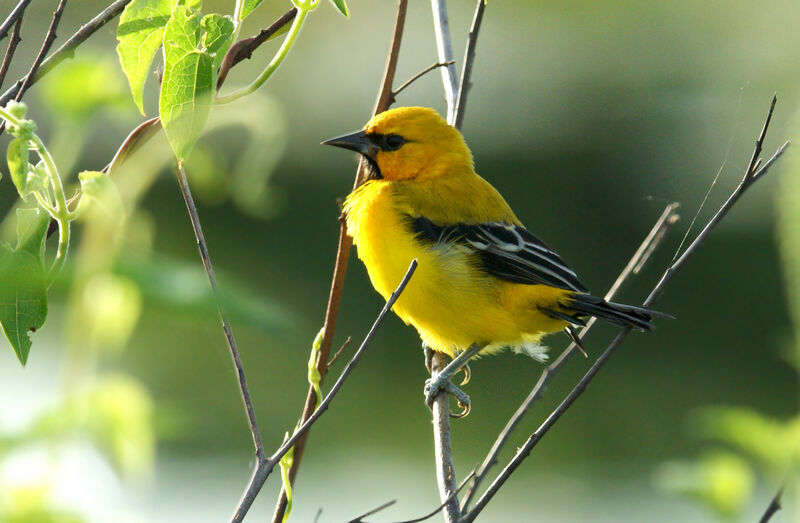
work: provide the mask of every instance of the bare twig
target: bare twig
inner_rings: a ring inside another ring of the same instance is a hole
[[[438,59],[441,63],[453,62],[453,54],[451,41],[445,0],[431,0]],[[458,81],[456,77],[455,65],[452,64],[441,68],[442,79],[444,90],[447,109],[447,122],[454,125],[456,118],[456,95],[458,91]]]
[[[19,16],[16,20],[6,52],[4,56],[2,66],[0,66],[0,87],[2,86],[19,42],[21,41],[20,33],[22,20],[22,16]]]
[[[450,415],[449,394],[443,389],[434,399],[432,408],[433,416],[434,446],[437,483],[444,511],[444,518],[447,523],[455,523],[459,521],[461,513],[457,497],[456,480],[453,464],[450,431]],[[431,373],[432,379],[447,366],[447,358],[443,353],[433,352],[431,363]]]
[[[339,307],[352,241],[347,234],[345,220],[340,218],[339,239],[324,324],[324,335],[321,343],[318,370],[322,381],[328,371],[326,364],[329,358]],[[403,32],[407,8],[407,0],[398,0],[398,4],[391,46],[384,75],[373,114],[377,114],[390,108],[392,88]],[[300,464],[306,441],[305,435],[295,446],[293,464],[289,472],[289,479],[293,482]],[[309,387],[301,420],[308,419],[314,411],[316,403],[316,396],[313,387]],[[273,516],[273,521],[278,523],[282,520],[286,505],[286,495],[282,488]],[[355,177],[354,188],[362,184],[366,177],[367,165],[362,158]]]
[[[32,83],[32,81],[50,48],[57,37],[56,32],[62,16],[67,0],[60,0],[59,4],[54,12],[52,19],[41,48],[35,59],[33,64],[30,69],[18,91],[15,97],[15,101],[20,101]]]
[[[330,368],[340,356],[345,348],[349,345],[351,341],[351,337],[349,335],[344,342],[337,351],[331,358],[326,365],[326,367]]]
[[[20,19],[31,0],[20,0],[0,26],[0,40],[2,40],[7,34],[12,25]]]
[[[785,486],[781,486],[773,498],[760,519],[758,523],[768,523],[772,517],[777,512],[782,509],[781,503],[781,499],[783,495],[784,487]]]
[[[473,522],[487,504],[541,439],[584,391],[605,363],[613,354],[632,329],[628,327],[619,333],[567,396],[529,438],[477,502],[475,506],[462,520],[466,523]],[[763,174],[776,158],[780,156],[787,146],[788,142],[781,147],[770,160],[759,167],[758,156],[761,151],[765,135],[774,109],[776,99],[774,96],[761,134],[756,141],[755,151],[747,169],[740,183],[719,210],[684,252],[666,271],[643,303],[643,307],[651,307],[662,293],[672,278],[698,250],[700,246],[747,189]]]
[[[255,470],[253,477],[232,519],[233,523],[241,522],[255,499],[264,482],[282,457],[304,436],[327,409],[358,362],[391,308],[402,293],[417,267],[417,260],[413,259],[408,269],[395,291],[392,293],[356,352],[346,366],[330,391],[309,418],[298,427],[291,437],[287,438],[274,454]]]
[[[464,62],[455,107],[455,119],[453,125],[460,130],[463,120],[468,92],[472,85],[471,80],[471,76],[479,30],[481,26],[483,15],[487,0],[477,0],[477,4],[466,46]]]
[[[447,499],[434,510],[423,516],[410,520],[405,520],[397,523],[420,523],[434,516],[445,508],[446,505],[452,501],[469,481],[473,479],[475,473],[474,469],[462,482],[449,498]]]
[[[448,62],[438,62],[431,65],[421,71],[413,76],[408,80],[402,84],[396,89],[392,93],[392,101],[394,102],[395,97],[414,82],[429,72],[437,68],[446,66],[456,63],[452,60]]]
[[[492,466],[497,463],[498,456],[513,431],[530,408],[541,396],[549,382],[578,347],[573,341],[556,360],[543,370],[537,382],[531,391],[506,424],[476,472],[473,480],[462,502],[461,508],[464,512],[468,507],[482,481]],[[680,204],[670,203],[664,210],[661,215],[604,297],[605,301],[612,300],[625,281],[640,268],[644,265],[664,237],[667,231],[678,221],[679,216],[675,213]],[[582,341],[597,320],[593,316],[580,331],[579,336]]]
[[[366,523],[362,520],[365,518],[383,510],[395,504],[396,504],[397,500],[391,500],[359,516],[347,522],[350,523]]]
[[[248,38],[243,39],[233,44],[227,52],[220,66],[216,88],[219,90],[224,82],[231,68],[240,62],[251,57],[252,52],[295,18],[297,11],[297,7],[292,7],[268,27],[261,30],[258,34]]]
[[[99,29],[118,15],[131,0],[117,0],[84,25],[48,58],[42,62],[34,76],[30,78],[28,88],[65,59],[72,57],[76,48]],[[18,94],[22,85],[30,77],[26,76],[20,79],[0,96],[0,105],[4,105]]]
[[[179,186],[187,207],[201,258],[218,308],[218,312],[231,356],[236,370],[238,382],[248,421],[249,426],[255,449],[258,467],[266,462],[263,445],[239,353],[230,325],[218,295],[217,284],[198,214],[188,183],[183,165],[179,161],[177,172]]]

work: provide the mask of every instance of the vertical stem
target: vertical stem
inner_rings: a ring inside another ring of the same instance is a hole
[[[238,381],[253,441],[259,466],[266,460],[264,453],[262,441],[239,353],[231,328],[218,294],[217,284],[197,210],[189,187],[183,163],[179,161],[177,171],[178,183],[186,205],[200,254],[217,306],[219,315],[232,359],[235,367]]]
[[[457,490],[457,484],[452,459],[452,451],[450,435],[450,416],[449,395],[443,390],[435,398],[433,404],[433,425],[437,482],[441,500],[446,503],[443,508],[443,514],[447,523],[459,522],[460,518],[460,510],[458,498],[454,494]],[[432,379],[447,366],[447,359],[445,355],[439,352],[434,352],[431,363]]]
[[[453,55],[445,0],[431,0],[438,59],[440,63],[452,62]],[[451,125],[455,123],[456,113],[456,97],[458,90],[458,81],[456,75],[455,64],[450,64],[441,68],[441,72],[447,110],[447,120]]]

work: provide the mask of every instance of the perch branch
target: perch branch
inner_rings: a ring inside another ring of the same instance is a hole
[[[573,342],[565,349],[557,359],[543,370],[537,382],[531,391],[506,424],[478,469],[462,503],[462,512],[467,509],[477,490],[488,471],[497,461],[498,456],[513,431],[530,408],[541,396],[549,382],[566,361],[577,350],[577,345]],[[678,221],[679,216],[675,213],[680,204],[670,203],[664,210],[661,215],[603,298],[608,301],[612,300],[625,281],[633,274],[638,273],[641,268],[672,226]],[[579,337],[582,341],[597,320],[593,316],[580,331]]]
[[[528,457],[535,446],[586,389],[588,385],[630,332],[633,328],[627,327],[619,333],[567,396],[529,438],[477,502],[475,506],[462,520],[466,523],[473,522],[486,505],[524,460]],[[754,152],[748,167],[740,183],[719,210],[677,260],[667,268],[659,281],[643,303],[643,307],[650,308],[662,293],[671,279],[697,251],[716,226],[751,185],[763,175],[772,164],[786,149],[788,142],[781,146],[772,157],[762,165],[758,157],[762,149],[764,138],[772,116],[777,97],[773,98],[765,123],[757,140]]]
[[[232,519],[232,523],[240,523],[253,503],[264,482],[282,457],[304,436],[327,409],[358,362],[391,308],[402,293],[417,267],[417,260],[414,259],[396,289],[390,296],[359,347],[327,395],[308,419],[304,421],[290,437],[286,439],[274,454],[255,470],[253,477]]]
[[[433,419],[434,445],[437,483],[443,506],[443,513],[446,523],[456,523],[460,521],[461,513],[457,497],[456,478],[453,464],[450,431],[450,413],[449,396],[447,392],[443,390],[434,398],[432,407]],[[443,353],[433,352],[431,363],[431,373],[432,379],[447,366],[447,358]]]
[[[321,381],[325,377],[337,319],[345,275],[353,240],[347,235],[346,227],[343,217],[340,217],[339,239],[324,323],[324,332],[321,344],[318,368]],[[403,32],[407,8],[407,0],[399,0],[390,50],[384,75],[373,114],[377,114],[388,109],[391,103],[391,95]],[[293,464],[289,472],[290,482],[293,482],[302,458],[307,436],[298,439],[294,452]],[[316,404],[316,396],[313,387],[309,387],[301,419],[307,420],[314,411]],[[281,522],[286,508],[286,494],[282,487],[273,516],[273,522]],[[354,188],[362,184],[367,174],[367,164],[361,159],[355,178]]]

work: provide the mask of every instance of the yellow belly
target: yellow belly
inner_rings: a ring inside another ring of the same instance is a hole
[[[346,204],[348,230],[358,249],[358,255],[367,268],[373,286],[386,299],[396,288],[414,258],[418,259],[418,267],[405,290],[393,307],[393,311],[405,322],[414,326],[423,340],[431,349],[452,355],[474,344],[487,345],[489,351],[537,340],[544,334],[561,330],[566,326],[566,322],[552,318],[540,312],[538,307],[558,308],[558,301],[568,296],[570,292],[542,285],[523,285],[509,282],[484,274],[477,259],[467,248],[450,244],[446,247],[424,247],[414,238],[393,199],[391,188],[387,183],[371,182],[349,197]]]

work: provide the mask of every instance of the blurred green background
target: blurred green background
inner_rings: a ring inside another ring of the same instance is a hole
[[[463,131],[480,173],[498,188],[528,227],[559,251],[595,294],[604,293],[668,202],[680,201],[682,220],[649,264],[618,299],[639,303],[669,263],[716,174],[721,172],[689,238],[713,215],[743,174],[774,91],[779,101],[765,147],[767,156],[787,139],[800,139],[800,10],[794,0],[754,2],[517,2],[492,0],[486,10]],[[163,138],[157,137],[115,179],[129,216],[119,229],[93,214],[76,225],[69,270],[56,286],[47,325],[36,333],[28,364],[22,369],[10,349],[0,350],[0,505],[9,515],[45,505],[57,521],[222,521],[228,519],[249,477],[253,451],[232,368]],[[753,521],[763,512],[799,449],[787,421],[798,413],[798,350],[791,318],[800,326],[800,164],[793,146],[765,179],[751,189],[666,292],[657,308],[675,316],[647,335],[634,334],[485,511],[485,521],[702,521],[725,518]],[[238,341],[268,452],[295,424],[305,398],[308,351],[324,315],[337,238],[338,201],[352,186],[355,158],[318,145],[321,140],[361,127],[372,111],[394,23],[395,3],[351,0],[348,20],[326,4],[314,12],[286,63],[258,94],[212,112],[209,128],[188,167],[213,261]],[[417,333],[391,316],[333,405],[313,431],[295,487],[293,521],[342,521],[396,498],[398,503],[371,519],[384,522],[420,516],[437,506],[429,412],[421,398],[425,371]],[[26,96],[31,114],[64,174],[104,167],[130,130],[140,122],[114,51],[116,23],[110,23]],[[538,377],[542,366],[523,356],[506,353],[473,364],[471,416],[452,424],[457,474],[462,477],[480,461],[500,429]],[[351,335],[354,341],[332,370],[337,375],[383,304],[354,256],[347,277],[334,348]],[[580,377],[616,331],[600,325],[585,343],[591,359],[574,358],[559,374],[504,454],[506,459]],[[429,2],[410,2],[396,85],[436,61]],[[27,71],[57,1],[32,2],[24,19],[20,54],[4,87]],[[440,76],[434,71],[400,94],[398,104],[444,107]],[[461,0],[448,3],[456,56],[460,59],[475,4]],[[69,2],[58,34],[61,42],[108,2]],[[278,47],[271,41],[230,74],[225,91],[254,77]],[[290,5],[268,0],[245,22],[243,36],[266,26]],[[764,418],[725,423],[708,415],[708,406],[749,408]],[[255,506],[252,520],[270,517],[277,489],[277,477],[270,479]],[[746,427],[771,437],[785,429],[789,443],[755,438],[756,443],[732,442]],[[0,181],[0,214],[10,212],[17,199],[8,175]],[[791,495],[774,521],[800,521],[796,500]],[[153,75],[144,94],[148,116],[156,115],[157,81]],[[204,12],[230,12],[233,1],[205,1]],[[547,342],[556,354],[567,339],[553,335]],[[17,2],[0,0],[0,19]]]

